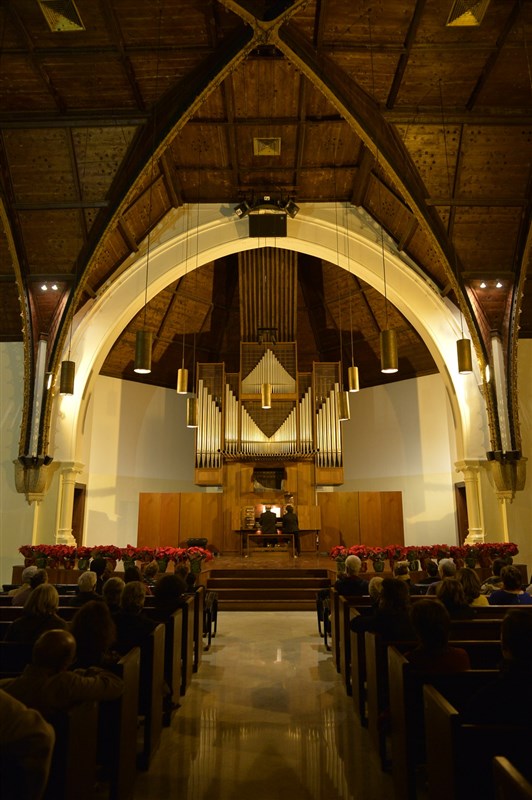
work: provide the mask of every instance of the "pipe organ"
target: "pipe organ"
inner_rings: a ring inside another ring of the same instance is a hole
[[[296,337],[297,319],[297,253],[266,247],[239,253],[240,353],[240,373],[226,373],[224,364],[197,364],[198,427],[196,433],[196,483],[203,485],[223,485],[223,463],[229,461],[241,462],[264,461],[314,461],[316,484],[339,484],[343,482],[341,429],[336,399],[341,386],[340,363],[315,362],[311,373],[298,373]]]
[[[340,367],[338,363],[314,363],[313,373],[297,373],[297,353],[295,343],[251,343],[241,342],[241,373],[225,374],[224,364],[199,364],[197,369],[198,425],[196,436],[196,482],[206,485],[221,482],[221,470],[224,461],[315,461],[318,481],[320,470],[325,483],[339,483],[342,478],[342,443],[337,398],[340,387]],[[272,404],[270,409],[262,409],[260,394],[263,381],[272,384]]]

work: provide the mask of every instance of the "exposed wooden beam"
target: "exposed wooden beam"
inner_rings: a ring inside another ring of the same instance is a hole
[[[170,159],[167,151],[164,151],[159,160],[159,164],[160,168],[172,207],[177,208],[183,205],[183,197],[182,188],[175,167],[170,163]]]
[[[427,0],[417,0],[405,39],[404,45],[404,49],[400,57],[386,103],[386,107],[390,110],[394,106],[411,53],[415,40],[416,35]]]
[[[412,214],[409,224],[405,229],[398,242],[398,250],[401,252],[407,250],[410,243],[418,227],[418,223],[416,218]]]
[[[466,109],[471,110],[474,106],[482,90],[486,84],[494,68],[504,46],[507,38],[516,22],[521,11],[522,5],[521,0],[515,0],[513,7],[499,36],[496,42],[495,47],[488,58],[473,90],[466,104]]]
[[[350,201],[352,205],[359,206],[363,204],[370,178],[372,170],[376,162],[375,158],[369,149],[363,144],[361,150],[362,150],[354,181],[352,195]]]
[[[432,206],[444,206],[475,207],[526,207],[530,205],[531,200],[526,198],[519,198],[513,197],[503,198],[499,197],[469,197],[471,198],[463,197],[458,198],[454,197],[438,197],[426,198],[427,205]]]
[[[145,110],[146,105],[136,77],[135,72],[128,54],[127,55],[124,39],[118,18],[112,3],[107,3],[103,2],[100,6],[106,26],[119,54],[120,60],[137,106],[141,110]]]
[[[80,202],[82,201],[83,193],[79,173],[72,132],[71,127],[67,131],[66,141],[71,165],[73,179],[77,196]],[[88,235],[86,219],[83,208],[80,207],[78,217],[82,234],[83,240],[86,244]]]
[[[29,203],[19,202],[13,204],[13,208],[18,211],[46,211],[82,209],[107,208],[109,204],[107,200],[88,200],[86,201],[80,200],[78,201],[72,201],[40,203]]]
[[[135,239],[126,221],[122,218],[118,220],[117,227],[124,241],[128,247],[131,252],[138,252],[139,250],[138,244]]]

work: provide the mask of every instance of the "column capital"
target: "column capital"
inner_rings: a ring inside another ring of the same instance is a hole
[[[80,462],[70,461],[65,461],[60,463],[60,469],[63,474],[69,472],[76,474],[78,474],[83,471],[85,465]]]
[[[483,460],[477,459],[462,459],[464,460],[455,462],[455,470],[458,472],[462,472],[466,477],[468,473],[474,475],[479,473],[481,469],[485,468],[487,462]]]

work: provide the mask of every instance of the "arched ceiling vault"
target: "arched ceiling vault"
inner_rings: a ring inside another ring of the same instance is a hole
[[[34,401],[37,342],[47,340],[47,369],[56,373],[72,315],[109,287],[143,248],[149,231],[172,209],[197,203],[220,203],[220,214],[229,214],[236,203],[267,193],[286,201],[350,203],[367,211],[438,289],[461,308],[481,360],[491,361],[491,335],[501,337],[506,360],[512,446],[520,447],[514,385],[517,336],[532,336],[529,239],[532,186],[532,112],[528,45],[532,24],[531,3],[491,0],[483,23],[474,29],[446,27],[451,0],[383,0],[370,11],[366,2],[297,2],[184,0],[178,11],[166,0],[147,5],[139,0],[114,0],[110,5],[77,0],[82,27],[69,33],[50,31],[37,1],[3,3],[0,99],[0,179],[4,210],[0,251],[3,308],[0,335],[4,340],[24,339],[30,360],[21,454],[29,451],[30,409]],[[150,381],[169,386],[182,331],[195,335],[205,359],[234,358],[235,260],[228,257],[169,287],[150,303],[149,318],[156,336],[156,365]],[[339,276],[329,264],[308,257],[299,283],[303,358],[333,359],[349,352],[352,331],[367,363],[366,386],[381,381],[374,344],[382,327],[382,298],[354,276]],[[417,332],[394,310],[394,322],[402,332],[400,379],[435,371]],[[132,379],[130,345],[140,321],[136,317],[119,337],[103,368],[103,373]],[[501,446],[493,385],[485,387],[494,450]],[[47,448],[49,403],[39,422],[41,448]],[[280,153],[253,151],[257,142],[280,142]],[[226,331],[215,342],[210,332],[213,320]],[[58,288],[43,293],[44,281]],[[325,295],[335,286],[336,301]]]

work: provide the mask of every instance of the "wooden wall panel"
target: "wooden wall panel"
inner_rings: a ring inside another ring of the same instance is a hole
[[[177,547],[180,523],[180,509],[181,495],[176,493],[139,493],[139,509],[137,542],[138,546],[154,547],[168,545]]]
[[[370,546],[383,546],[383,541],[384,529],[381,500],[379,492],[359,492],[360,531],[361,543]]]
[[[385,529],[383,535],[385,539],[385,544],[404,544],[404,527],[402,497],[402,492],[380,492],[382,509],[382,515]]]
[[[179,534],[179,545],[184,546],[188,538],[205,537],[209,539],[210,537],[207,532],[202,532],[202,510],[203,498],[208,496],[204,493],[181,493],[181,500]]]
[[[337,498],[340,494],[325,492],[321,492],[317,494],[318,504],[320,508],[321,516],[321,527],[319,539],[319,548],[320,552],[327,552],[334,546],[342,543],[340,539],[341,531],[339,506]]]

